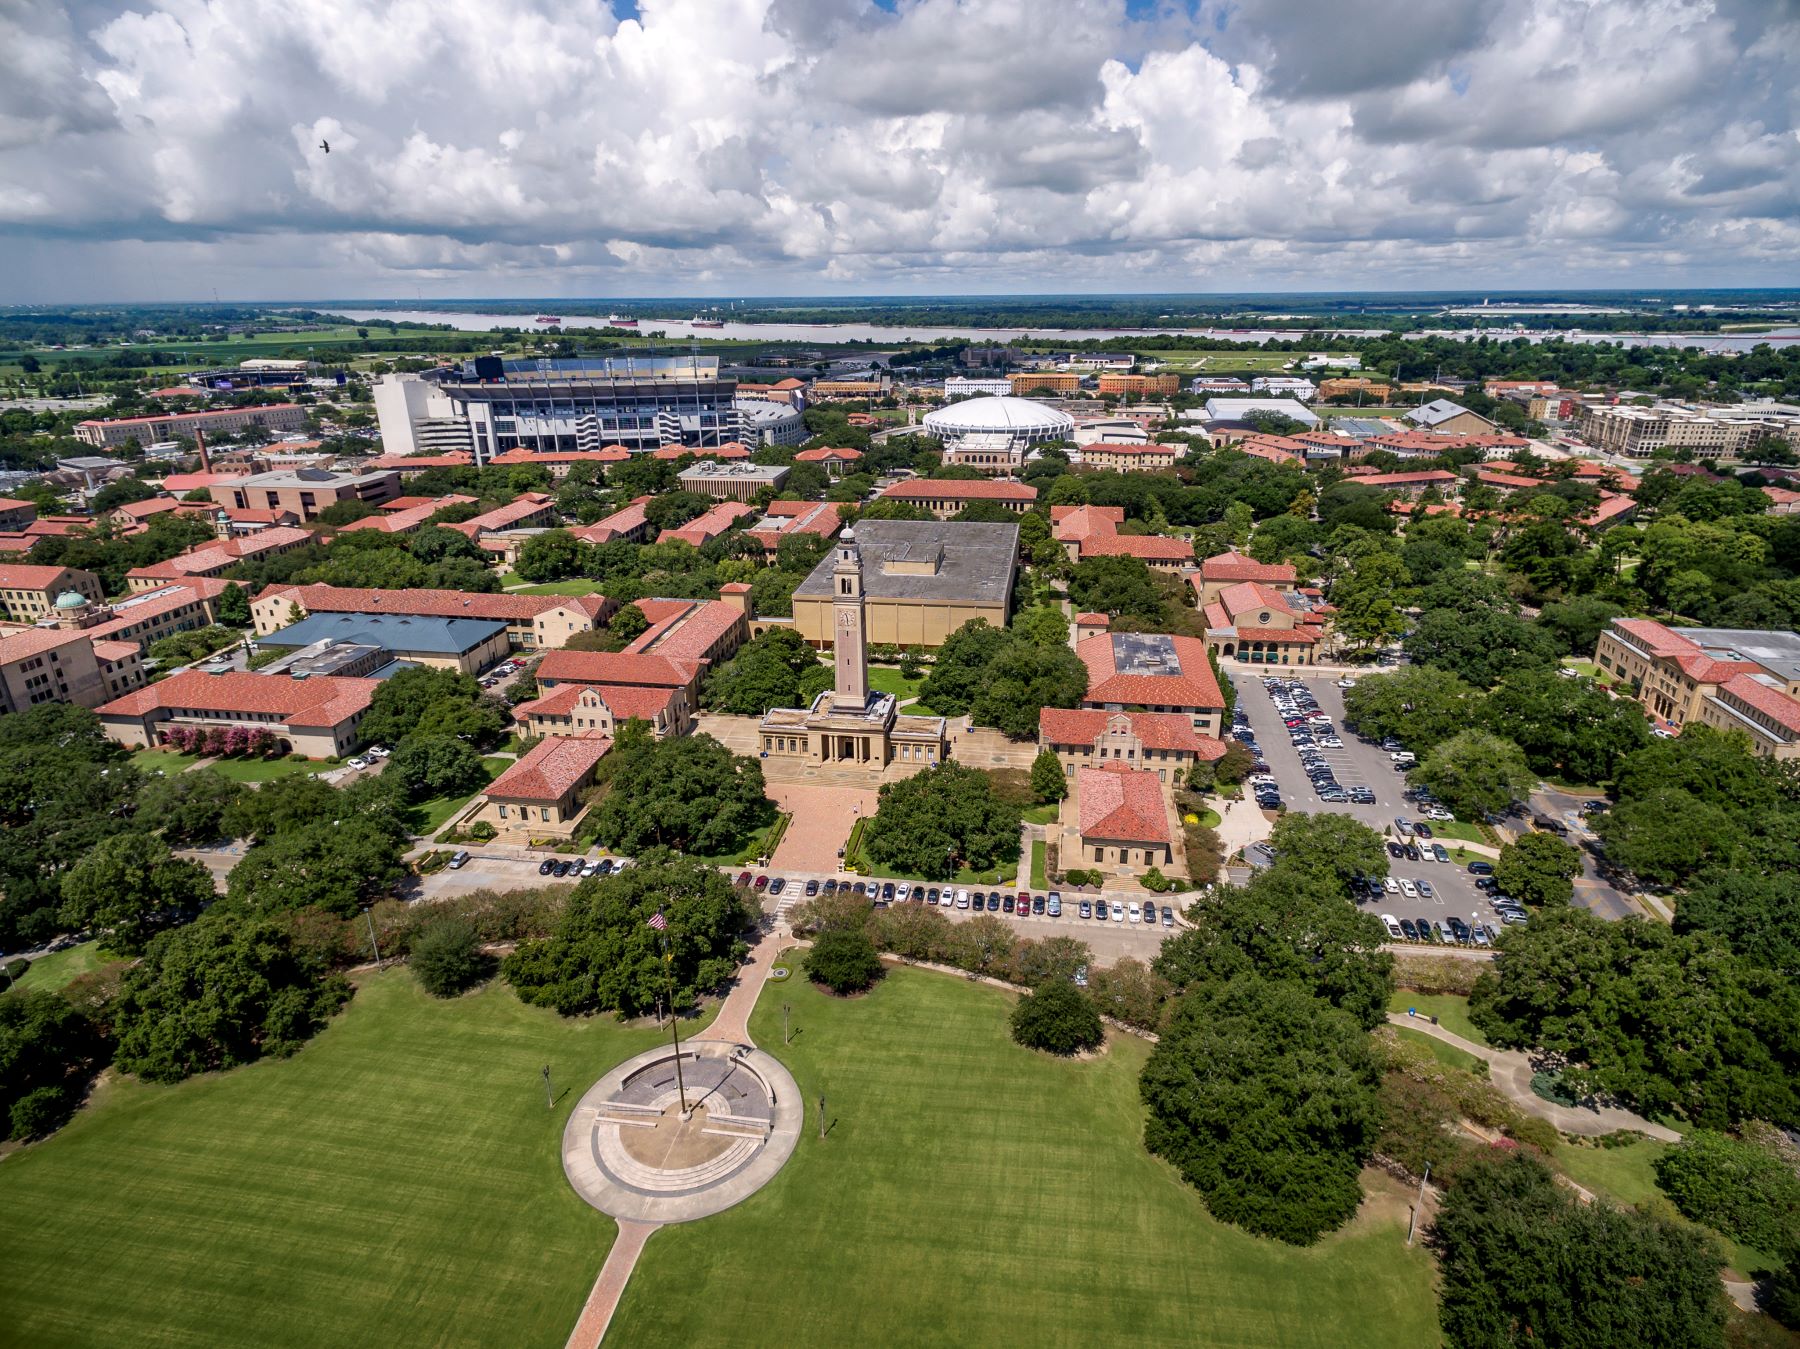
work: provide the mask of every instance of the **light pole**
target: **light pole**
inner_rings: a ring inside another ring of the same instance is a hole
[[[364,906],[363,911],[368,927],[371,943],[378,969],[382,969],[383,965],[372,920],[372,906]]]
[[[674,1001],[674,991],[671,954],[669,950],[666,925],[658,928],[662,947],[669,990],[669,1007],[681,1116],[685,1119],[689,1112],[685,1096],[685,1087],[680,1051],[678,1016]],[[662,916],[659,908],[658,917]]]
[[[784,1001],[783,1007],[784,1027],[784,1046],[790,1044],[789,1027],[789,1017],[790,1005]]]
[[[542,1069],[542,1076],[545,1084],[547,1109],[554,1109],[554,1098],[550,1064],[545,1064]]]

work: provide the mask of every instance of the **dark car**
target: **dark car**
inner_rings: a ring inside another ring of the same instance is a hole
[[[786,883],[783,878],[777,877],[770,880],[768,888],[768,893],[772,896],[776,896],[781,894],[785,888]]]
[[[1428,840],[1433,838],[1434,834],[1430,826],[1423,821],[1419,821],[1414,824],[1414,831],[1417,836]]]
[[[998,891],[993,891],[988,893],[987,900],[987,908],[989,912],[1000,912],[1002,897]]]
[[[540,875],[551,875],[556,865],[555,859],[545,859],[540,865],[538,871]]]
[[[1038,896],[1033,896],[1031,906],[1033,915],[1041,915],[1045,913],[1045,898],[1040,895]]]
[[[1494,867],[1491,862],[1483,861],[1474,861],[1469,864],[1467,869],[1470,874],[1478,876],[1491,876],[1494,872]]]
[[[880,897],[885,900],[892,901],[895,895],[895,885],[891,882],[882,884]]]
[[[1009,914],[1015,912],[1015,901],[1013,897],[1009,895],[1003,897],[1002,906],[1004,912]]]
[[[612,859],[608,858],[601,858],[597,864],[595,874],[599,876],[607,876],[611,874],[617,869]]]
[[[1408,843],[1404,849],[1405,853],[1408,860],[1416,862],[1423,860],[1423,856],[1416,844]]]
[[[1445,920],[1448,925],[1455,940],[1459,942],[1465,942],[1469,940],[1470,932],[1466,924],[1459,918],[1452,916]]]
[[[821,887],[820,882],[816,879],[807,880],[804,890],[805,897],[814,897],[819,894]]]
[[[937,905],[940,901],[940,892],[938,888],[932,887],[927,890],[925,896],[925,902],[930,905]]]
[[[861,881],[857,881],[852,884],[851,889],[854,894],[867,895],[868,889],[865,883]]]
[[[557,862],[555,869],[554,875],[559,878],[566,877],[574,864],[566,860]]]
[[[822,889],[824,894],[828,896],[838,893],[840,886],[836,878],[828,878],[824,883]]]
[[[1497,891],[1498,881],[1493,876],[1480,876],[1475,879],[1474,884],[1478,890],[1489,892]]]
[[[1410,918],[1400,918],[1399,925],[1403,934],[1408,940],[1419,940],[1418,928]]]

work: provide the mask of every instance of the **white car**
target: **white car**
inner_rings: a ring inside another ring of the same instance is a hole
[[[1399,764],[1410,764],[1416,762],[1416,755],[1409,751],[1390,752],[1389,757],[1392,762]]]
[[[1127,911],[1129,923],[1136,924],[1142,922],[1142,912],[1140,904],[1136,900],[1129,903]]]
[[[1418,898],[1418,888],[1411,879],[1399,879],[1399,886],[1402,894],[1409,898]]]
[[[360,770],[369,767],[369,761],[361,756],[357,756],[347,760],[347,766],[354,770]]]
[[[1110,910],[1111,920],[1115,922],[1123,922],[1125,917],[1124,910],[1122,904],[1116,901],[1111,903]]]
[[[1356,680],[1352,678],[1345,678],[1336,681],[1336,687],[1343,689],[1348,689],[1356,687]]]
[[[907,901],[911,892],[911,887],[909,883],[902,882],[897,885],[896,892],[896,900],[903,903]]]
[[[1455,822],[1455,815],[1450,811],[1440,806],[1434,806],[1426,810],[1426,817],[1430,820],[1438,822]]]
[[[1385,891],[1389,894],[1395,894],[1400,893],[1400,884],[1393,876],[1383,877],[1383,884]]]
[[[968,910],[970,907],[970,900],[968,892],[960,888],[956,893],[955,899],[956,907],[961,910]]]
[[[1392,938],[1401,939],[1404,934],[1395,917],[1390,914],[1382,914],[1381,920]]]

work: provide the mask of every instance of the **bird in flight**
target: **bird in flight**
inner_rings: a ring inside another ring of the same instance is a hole
[[[320,147],[326,154],[330,154],[330,149],[329,140],[321,140]]]

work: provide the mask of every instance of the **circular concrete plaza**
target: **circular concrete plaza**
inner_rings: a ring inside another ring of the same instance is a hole
[[[804,1106],[792,1074],[774,1058],[749,1046],[702,1040],[681,1045],[679,1082],[673,1046],[649,1050],[615,1067],[582,1096],[565,1127],[562,1162],[570,1183],[588,1203],[618,1219],[663,1223],[689,1221],[722,1211],[754,1193],[776,1174],[795,1149],[804,1118]]]

